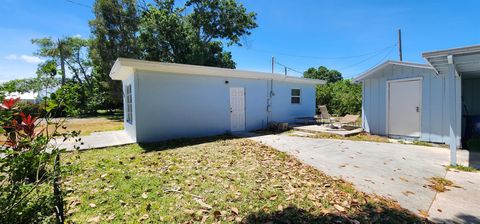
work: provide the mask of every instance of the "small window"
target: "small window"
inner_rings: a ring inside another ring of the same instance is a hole
[[[132,98],[132,89],[131,85],[127,85],[126,88],[126,121],[131,124],[133,123],[133,115]]]
[[[301,90],[299,89],[291,89],[291,103],[294,104],[300,104],[301,100]]]

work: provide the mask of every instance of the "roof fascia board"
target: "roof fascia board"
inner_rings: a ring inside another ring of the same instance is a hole
[[[439,57],[451,55],[469,54],[472,53],[479,53],[480,51],[480,45],[472,45],[474,46],[469,46],[465,47],[448,49],[445,50],[435,51],[426,52],[422,53],[423,58]]]
[[[211,67],[191,65],[169,63],[155,62],[132,59],[119,58],[115,63],[110,74],[111,77],[115,79],[121,79],[125,78],[125,72],[129,72],[124,68],[129,68],[137,70],[152,71],[180,74],[192,74],[205,76],[228,77],[272,80],[311,84],[325,84],[325,81],[321,80],[310,79],[267,73],[230,69]]]
[[[414,67],[426,69],[433,69],[432,65],[414,63],[408,62],[404,62],[388,60],[383,63],[367,71],[356,78],[353,80],[356,82],[360,81],[370,76],[380,70],[386,67],[386,66],[393,65],[405,66]]]

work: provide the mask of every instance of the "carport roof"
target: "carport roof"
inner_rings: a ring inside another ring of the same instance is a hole
[[[480,73],[480,45],[473,45],[475,46],[470,46],[437,51],[426,52],[421,55],[427,60],[429,64],[433,66],[438,74],[448,74],[448,64],[454,64],[457,72],[463,74]],[[451,61],[449,61],[449,56],[450,58]]]
[[[123,80],[127,78],[129,74],[133,74],[137,70],[160,72],[175,74],[209,76],[232,78],[230,77],[263,80],[273,80],[296,83],[311,84],[325,84],[325,80],[303,78],[270,73],[250,71],[245,71],[234,69],[230,69],[214,67],[192,65],[184,64],[168,63],[152,61],[140,60],[136,59],[118,58],[110,71],[110,77],[115,80]]]

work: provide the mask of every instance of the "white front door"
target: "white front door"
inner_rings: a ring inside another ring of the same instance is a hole
[[[421,123],[421,79],[416,79],[414,80],[400,80],[387,82],[388,88],[388,106],[387,104],[388,112],[388,134],[393,135],[413,137],[420,137]]]
[[[237,131],[244,131],[245,129],[245,89],[243,88],[235,87],[231,87],[230,90],[230,110],[231,130],[232,132]]]

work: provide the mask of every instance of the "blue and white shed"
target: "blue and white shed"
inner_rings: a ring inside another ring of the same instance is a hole
[[[119,58],[115,63],[110,74],[111,79],[123,81],[124,99],[125,129],[132,138],[139,142],[152,142],[176,138],[197,137],[222,134],[229,132],[257,130],[265,127],[270,122],[294,122],[295,118],[302,117],[311,117],[315,116],[316,92],[316,85],[325,83],[321,80],[315,80],[276,74],[210,67],[146,61],[140,60]]]
[[[422,64],[394,61],[388,61],[360,75],[355,80],[361,82],[363,87],[362,108],[362,114],[363,128],[368,132],[374,134],[433,142],[450,144],[452,164],[456,164],[456,148],[460,146],[471,137],[480,137],[480,76],[480,46],[465,47],[424,53],[423,57],[427,60],[428,64]]]

